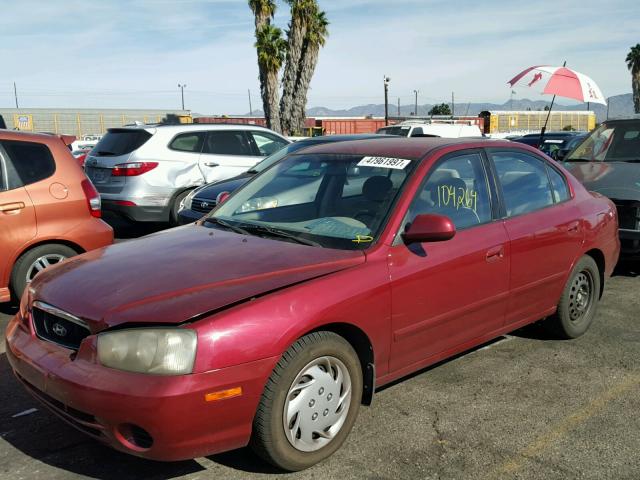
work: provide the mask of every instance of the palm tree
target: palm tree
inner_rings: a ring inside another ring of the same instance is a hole
[[[307,93],[318,61],[320,49],[325,43],[328,36],[328,26],[329,24],[324,11],[317,11],[310,19],[306,35],[304,39],[299,72],[295,86],[295,95],[293,99],[291,125],[291,131],[301,131],[304,127],[305,112],[307,101]]]
[[[267,127],[279,132],[282,131],[279,112],[279,94],[278,75],[284,59],[287,42],[282,37],[282,31],[268,22],[260,30],[256,32],[256,41],[255,46],[257,50],[259,71],[260,71],[261,94],[262,98]]]
[[[318,11],[317,0],[285,0],[289,3],[291,10],[291,18],[287,34],[288,40],[286,60],[282,81],[283,86],[282,97],[280,103],[280,111],[282,122],[283,131],[287,134],[291,134],[292,124],[292,113],[294,98],[296,94],[296,84],[300,71],[303,52],[303,48],[310,22]]]
[[[631,48],[626,58],[626,62],[629,70],[631,71],[632,80],[633,100],[635,113],[640,113],[640,43],[632,47]]]
[[[273,0],[249,0],[249,5],[255,17],[255,29],[256,33],[261,30],[265,25],[270,23],[275,13],[276,5]]]

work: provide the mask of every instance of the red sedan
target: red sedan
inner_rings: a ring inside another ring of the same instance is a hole
[[[251,444],[264,459],[285,470],[300,470],[321,461],[340,447],[354,424],[360,404],[369,404],[377,387],[540,319],[559,337],[574,338],[584,334],[594,319],[598,302],[619,255],[616,209],[607,198],[588,192],[566,171],[534,148],[509,142],[420,138],[331,143],[301,150],[259,174],[199,222],[82,255],[42,272],[28,288],[6,334],[8,359],[19,381],[57,415],[89,435],[120,450],[149,459],[176,460],[202,456]]]

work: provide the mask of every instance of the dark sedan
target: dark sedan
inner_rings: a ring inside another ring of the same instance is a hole
[[[542,144],[539,147],[540,139],[540,134],[527,134],[518,138],[512,139],[512,141],[529,145],[538,148],[546,154],[553,157],[555,152],[566,148],[569,142],[575,138],[580,133],[576,132],[547,132],[544,136]]]
[[[204,185],[193,190],[184,200],[178,213],[178,220],[181,225],[188,224],[200,219],[203,215],[210,212],[217,204],[218,195],[225,192],[231,193],[246,183],[255,175],[266,169],[286,156],[303,148],[327,143],[365,139],[373,139],[389,137],[388,135],[370,134],[356,134],[354,135],[334,135],[313,137],[297,141],[288,145],[260,162],[248,171],[229,179]]]

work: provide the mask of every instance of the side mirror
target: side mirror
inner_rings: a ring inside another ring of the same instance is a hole
[[[433,242],[444,241],[452,239],[456,232],[455,227],[452,221],[449,217],[442,215],[428,214],[417,215],[406,231],[402,235],[404,241],[408,244],[412,243]]]

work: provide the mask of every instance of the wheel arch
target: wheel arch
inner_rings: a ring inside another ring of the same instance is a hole
[[[590,256],[595,262],[598,268],[599,274],[600,283],[600,287],[599,298],[603,298],[602,297],[604,291],[605,279],[605,271],[606,265],[604,253],[600,249],[595,248],[585,252],[585,255]]]
[[[337,334],[346,340],[354,349],[360,361],[363,377],[363,386],[362,405],[371,405],[375,388],[375,373],[374,352],[372,343],[366,333],[361,329],[353,324],[337,322],[322,325],[302,334],[299,338],[311,333],[322,331],[328,331]]]

